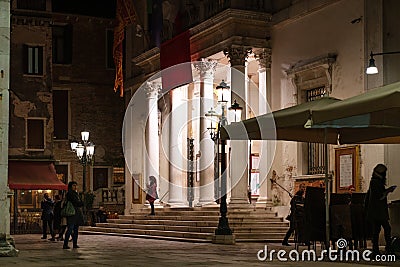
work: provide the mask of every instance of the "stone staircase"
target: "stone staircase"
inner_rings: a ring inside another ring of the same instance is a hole
[[[99,234],[114,235],[145,238],[154,238],[168,240],[195,242],[211,242],[214,232],[217,227],[219,218],[219,206],[205,206],[207,207],[181,208],[177,208],[167,207],[156,209],[156,215],[152,216],[148,215],[150,209],[144,208],[135,214],[125,215],[120,215],[118,219],[108,219],[106,223],[97,223],[95,227],[85,226],[80,228],[80,233],[87,234]],[[228,208],[228,218],[230,227],[233,231],[237,242],[281,242],[289,226],[289,223],[272,211],[272,207],[256,207],[253,206],[244,208]]]

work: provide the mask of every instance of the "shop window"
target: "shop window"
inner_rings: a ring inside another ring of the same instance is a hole
[[[18,202],[19,206],[24,207],[32,207],[34,203],[33,193],[32,190],[18,190]]]

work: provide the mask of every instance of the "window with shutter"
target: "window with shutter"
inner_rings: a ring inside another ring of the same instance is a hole
[[[25,74],[34,75],[43,75],[43,46],[34,46],[24,45],[24,55],[25,61],[24,65],[25,69],[24,72]]]

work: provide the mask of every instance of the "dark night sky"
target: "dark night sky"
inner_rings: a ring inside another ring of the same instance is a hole
[[[68,13],[73,14],[78,14],[92,16],[108,18],[115,18],[116,0],[52,0],[53,12]]]

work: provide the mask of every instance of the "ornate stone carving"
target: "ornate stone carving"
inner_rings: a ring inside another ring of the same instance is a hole
[[[260,51],[255,53],[255,58],[257,59],[259,66],[259,71],[265,71],[265,69],[270,69],[271,67],[271,49],[267,49],[265,48]]]
[[[206,79],[212,79],[216,70],[217,62],[215,61],[203,59],[202,60],[201,62],[196,62],[195,61],[194,66],[199,73],[200,73],[200,77]]]
[[[225,48],[224,51],[224,55],[228,57],[231,64],[231,66],[245,66],[246,60],[250,53],[252,53],[252,48],[243,46],[230,46],[229,48]]]
[[[318,57],[306,60],[300,61],[290,67],[286,72],[289,78],[291,78],[293,84],[297,91],[299,98],[299,102],[305,102],[306,98],[305,91],[321,87],[325,87],[326,91],[328,95],[332,92],[332,68],[336,61],[337,54],[330,53],[330,54],[323,55]]]
[[[146,96],[149,98],[157,98],[159,93],[161,92],[161,84],[160,82],[150,81],[152,82],[147,82],[145,88],[144,88],[146,92]]]

